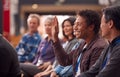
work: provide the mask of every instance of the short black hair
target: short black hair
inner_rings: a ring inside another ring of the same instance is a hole
[[[80,16],[84,18],[85,18],[87,25],[87,26],[94,25],[94,33],[97,34],[99,33],[100,25],[100,18],[99,14],[95,11],[86,9],[87,10],[82,10],[77,14]]]
[[[75,23],[76,18],[72,16],[73,17],[70,17],[66,19],[62,22],[62,26],[63,36],[68,39],[68,38],[65,34],[63,30],[65,21],[66,21],[70,22],[71,26],[74,26],[74,21]],[[74,34],[74,32],[72,33],[73,37],[75,37]]]
[[[104,17],[105,15],[106,23],[111,20],[113,21],[113,23],[118,31],[119,29],[120,31],[120,6],[111,6],[107,7],[103,9],[102,10]]]

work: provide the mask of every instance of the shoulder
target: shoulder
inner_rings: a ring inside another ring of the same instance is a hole
[[[22,39],[24,39],[28,37],[30,35],[28,33],[24,33],[26,34],[22,35]]]
[[[107,46],[108,44],[106,40],[101,37],[98,37],[94,43],[93,46],[94,47],[100,48],[103,47],[103,48]]]
[[[39,33],[37,32],[32,35],[33,40],[40,41],[41,41],[41,37]]]
[[[40,43],[41,44],[45,44],[47,41],[47,37],[46,37],[42,39]]]
[[[37,31],[35,34],[35,37],[40,38],[42,37],[40,35]]]
[[[73,40],[69,41],[71,43],[77,43],[78,41],[75,37]]]
[[[0,49],[1,53],[3,50],[3,52],[8,51],[10,52],[15,51],[11,44],[1,36],[0,37]]]
[[[120,51],[120,43],[118,44],[115,46],[114,46],[112,50],[114,50],[111,52],[115,53],[119,53],[120,55],[119,49]]]

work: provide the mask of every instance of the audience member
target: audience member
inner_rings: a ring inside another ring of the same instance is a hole
[[[19,61],[22,63],[29,63],[30,62],[31,63],[34,59],[37,52],[38,46],[41,40],[41,38],[39,34],[37,28],[38,30],[39,23],[40,25],[39,15],[35,14],[30,14],[28,17],[27,21],[28,27],[28,32],[23,36],[18,45],[16,48],[18,56]]]
[[[33,62],[33,64],[26,64],[22,63],[20,64],[21,68],[25,74],[25,76],[23,77],[32,77],[39,72],[41,72],[45,70],[49,65],[53,64],[53,63],[55,59],[54,51],[52,46],[51,35],[51,31],[53,19],[53,17],[47,17],[45,21],[44,27],[45,29],[45,31],[47,35],[48,36],[44,38],[41,42],[38,48],[38,51],[36,56]]]
[[[59,34],[58,25],[58,21],[56,17],[54,19],[52,31],[52,35],[53,45],[56,57],[57,57],[57,59],[61,65],[65,66],[70,65],[72,64],[73,66],[74,76],[76,77],[81,73],[86,71],[89,70],[89,69],[96,61],[100,55],[102,51],[107,44],[104,39],[99,36],[100,21],[100,17],[99,17],[98,13],[94,12],[96,11],[88,10],[82,10],[78,13],[77,18],[74,25],[74,32],[77,32],[76,37],[78,37],[85,40],[85,42],[84,42],[74,51],[73,51],[69,54],[65,53],[64,50],[61,45],[58,38],[58,32]],[[50,76],[53,77],[55,76]]]
[[[70,17],[66,19],[65,19],[62,24],[62,31],[63,35],[66,39],[67,40],[65,44],[64,43],[63,47],[66,53],[70,53],[73,47],[78,41],[75,37],[73,33],[73,27],[75,19],[74,17]],[[53,69],[51,64],[48,68],[49,68],[51,69],[47,69],[43,72],[41,72],[34,76],[37,77],[38,77],[42,76],[40,77],[44,76],[49,75],[54,68],[56,69],[57,67],[57,70],[59,70],[59,72],[57,71],[58,72],[56,73],[60,73],[60,69],[61,71],[65,69],[69,69],[72,70],[72,68],[71,66],[68,66],[64,68],[63,66],[57,65],[59,63],[55,64],[53,65]],[[72,75],[72,71],[71,72],[70,70],[68,75]],[[57,62],[57,61],[58,60],[54,61]],[[55,65],[56,65],[58,66],[56,67]]]
[[[103,11],[103,13],[101,21],[101,26],[102,36],[108,40],[109,44],[109,46],[105,48],[103,52],[97,61],[87,72],[81,73],[81,75],[77,77],[120,77],[120,71],[119,73],[120,69],[120,6],[110,6],[108,7],[103,9],[102,13]]]
[[[21,77],[20,69],[19,64],[19,63],[16,51],[15,50],[10,44],[10,42],[9,44],[7,40],[6,42],[6,38],[5,40],[1,34],[0,35],[0,76],[3,77]]]

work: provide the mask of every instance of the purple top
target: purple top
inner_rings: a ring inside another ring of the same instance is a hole
[[[53,63],[55,59],[55,56],[54,51],[52,45],[52,41],[50,40],[49,42],[47,36],[46,38],[42,40],[38,48],[38,51],[36,56],[33,62],[36,66],[36,63],[37,65],[38,59],[43,61],[44,62],[48,62],[49,61]]]

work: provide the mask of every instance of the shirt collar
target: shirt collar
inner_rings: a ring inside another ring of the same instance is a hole
[[[115,46],[116,44],[120,43],[120,36],[119,36],[114,39],[113,40],[110,44],[111,46]]]
[[[38,33],[39,32],[35,32],[35,33],[32,34],[34,35],[30,35],[28,32],[28,38],[31,37],[33,37],[37,35]]]

